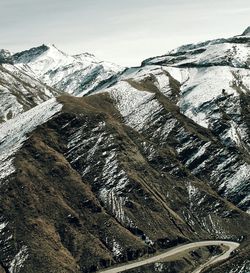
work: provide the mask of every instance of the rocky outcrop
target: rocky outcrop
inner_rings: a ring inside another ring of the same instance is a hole
[[[9,64],[13,64],[13,59],[11,53],[7,50],[1,49],[0,52],[0,64],[9,63]]]

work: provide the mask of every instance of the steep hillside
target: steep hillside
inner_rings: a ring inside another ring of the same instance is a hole
[[[0,259],[3,266],[11,272],[74,272],[91,272],[114,263],[133,259],[147,253],[183,242],[201,239],[218,238],[245,241],[248,235],[249,216],[221,197],[205,182],[193,176],[179,159],[175,150],[170,145],[158,145],[160,135],[152,137],[155,128],[146,123],[150,120],[144,120],[147,132],[134,129],[123,122],[121,111],[116,110],[117,101],[114,97],[115,92],[109,96],[107,93],[83,98],[61,97],[57,100],[50,100],[5,123],[0,127],[1,137],[1,206],[1,251]],[[216,150],[218,144],[206,130],[196,125],[190,120],[181,115],[180,123],[186,132],[192,134],[196,141],[208,141],[215,142],[211,146]],[[162,113],[155,113],[155,118],[160,118],[164,112],[171,114],[172,108],[155,98],[155,103],[160,104]],[[119,102],[125,105],[127,100],[120,97]]]
[[[0,123],[7,120],[12,118],[28,110],[41,103],[62,93],[48,86],[36,79],[28,75],[23,71],[17,68],[11,64],[6,62],[0,66]]]
[[[248,100],[246,96],[249,95],[250,81],[249,66],[250,68],[250,54],[249,50],[250,38],[246,30],[243,35],[227,39],[219,39],[194,45],[186,45],[172,51],[168,54],[163,56],[149,59],[143,62],[143,65],[158,65],[162,66],[177,80],[181,83],[181,95],[178,104],[182,113],[194,120],[197,123],[207,128],[210,128],[215,131],[220,131],[222,137],[226,142],[229,137],[235,143],[247,149],[249,144],[245,145],[247,134],[249,138],[249,125],[244,117]],[[227,123],[229,130],[220,130],[222,125],[220,120],[227,119]]]
[[[106,83],[95,92],[103,92],[108,88],[116,96],[127,97],[125,105],[119,102],[118,106],[128,125],[140,131],[144,130],[148,136],[148,131],[143,122],[146,119],[150,120],[150,127],[155,121],[154,130],[154,136],[161,135],[159,139],[161,143],[165,141],[175,148],[184,165],[195,175],[206,179],[221,194],[247,212],[250,207],[250,178],[249,174],[250,150],[250,122],[249,117],[250,101],[249,36],[242,35],[227,39],[220,39],[195,45],[187,45],[175,50],[164,56],[149,59],[143,62],[142,67],[128,69],[114,80]],[[183,136],[183,129],[178,125],[182,114],[191,119],[197,124],[206,129],[226,150],[219,149],[215,152],[211,151],[211,142],[195,142],[190,134]],[[172,115],[168,114],[165,118],[168,122],[163,128],[159,126],[159,120],[155,119],[155,114],[159,112],[160,120],[164,119],[164,115],[160,106],[154,99],[155,95],[166,104],[171,105]],[[230,58],[230,63],[225,64],[223,60]],[[137,89],[145,91],[143,96]],[[182,60],[178,60],[180,55]],[[243,52],[240,56],[239,52]]]
[[[183,46],[162,56],[145,60],[140,67],[123,69],[115,65],[98,61],[95,57],[89,54],[74,56],[67,55],[53,46],[42,46],[12,55],[6,51],[0,51],[0,112],[2,117],[0,127],[0,272],[9,273],[62,273],[93,272],[122,262],[126,262],[179,244],[193,241],[222,239],[240,242],[240,248],[227,260],[210,268],[208,272],[248,273],[250,264],[249,248],[250,200],[250,86],[249,50],[250,38],[248,28],[239,36]],[[145,272],[168,272],[172,270],[190,270],[212,255],[213,250],[198,250],[201,260],[194,254],[159,266],[153,265],[144,268]],[[63,94],[64,90],[74,96]],[[141,272],[139,267],[132,272]]]

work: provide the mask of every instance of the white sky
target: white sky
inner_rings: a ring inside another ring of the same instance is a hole
[[[234,36],[243,32],[246,27],[250,25],[250,0],[140,0],[0,0],[0,9],[1,13],[0,20],[0,47],[16,52],[46,43],[54,44],[60,49],[71,54],[86,52],[92,53],[101,59],[111,61],[122,65],[133,66],[138,65],[146,58],[163,54],[172,49],[183,44],[201,41],[214,38]]]

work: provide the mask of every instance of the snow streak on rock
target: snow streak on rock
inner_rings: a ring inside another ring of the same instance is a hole
[[[10,228],[10,223],[2,218],[1,216],[0,218],[0,244],[2,263],[3,261],[7,268],[8,267],[10,273],[19,273],[25,261],[28,257],[28,248],[24,245],[18,248],[16,244],[14,235]]]
[[[125,172],[121,167],[117,159],[117,150],[114,146],[114,137],[110,134],[106,132],[106,122],[99,122],[96,124],[92,124],[93,128],[88,127],[89,124],[83,125],[70,135],[69,139],[67,156],[72,164],[81,165],[81,173],[82,177],[88,179],[89,174],[94,183],[98,183],[98,193],[100,200],[104,203],[106,207],[115,217],[119,222],[125,225],[130,225],[131,221],[125,214],[124,205],[127,198],[123,197],[122,194],[129,180]],[[92,168],[94,164],[95,169]]]
[[[18,151],[28,136],[26,135],[38,126],[42,124],[51,118],[55,114],[61,110],[62,105],[57,102],[55,98],[48,101],[8,121],[0,125],[0,180],[8,176],[15,171],[15,167],[12,163],[14,154]]]
[[[56,96],[58,92],[46,86],[37,80],[27,75],[12,65],[8,64],[3,64],[5,65],[0,66],[0,123],[7,120],[12,118],[23,112],[28,110],[45,101]]]
[[[28,250],[26,246],[23,246],[20,250],[15,256],[13,260],[11,261],[9,271],[11,273],[19,273],[21,269],[23,266],[23,264],[28,257]]]
[[[100,198],[107,206],[112,212],[116,219],[120,222],[124,224],[129,224],[130,222],[129,218],[126,217],[125,212],[123,208],[127,199],[126,197],[120,196],[125,188],[129,181],[126,174],[123,170],[119,170],[119,165],[116,156],[115,152],[112,152],[105,160],[105,164],[103,168],[102,175],[102,179],[104,183],[103,187],[99,191]]]

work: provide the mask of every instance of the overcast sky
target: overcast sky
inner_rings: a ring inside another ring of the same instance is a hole
[[[43,44],[54,44],[60,49],[71,54],[86,52],[93,53],[102,60],[108,60],[123,65],[131,66],[139,65],[142,60],[149,57],[163,54],[167,51],[183,44],[221,37],[227,37],[242,33],[245,28],[250,24],[250,0],[139,0],[0,0],[0,9],[1,13],[0,20],[0,48],[5,48],[15,52]]]

